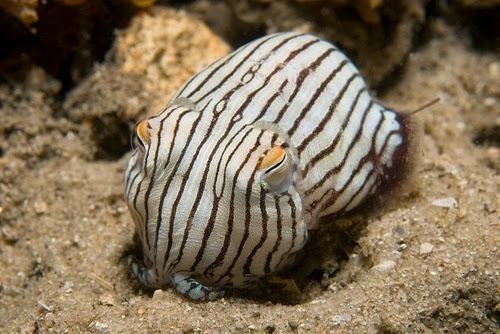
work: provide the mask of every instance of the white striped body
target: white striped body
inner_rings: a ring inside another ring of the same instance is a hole
[[[350,210],[383,185],[389,169],[407,145],[403,127],[397,114],[372,100],[358,71],[338,49],[314,36],[291,33],[282,33],[261,38],[246,45],[199,72],[176,94],[167,108],[147,122],[150,141],[145,147],[135,149],[126,172],[126,198],[137,227],[148,272],[147,284],[157,287],[164,286],[175,272],[190,275],[206,285],[244,287],[281,268],[305,245],[309,231],[320,216]],[[290,169],[291,181],[278,191],[265,187],[259,165],[265,155],[276,145],[282,146],[291,162]]]

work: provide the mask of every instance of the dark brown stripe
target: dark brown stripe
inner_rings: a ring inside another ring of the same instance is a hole
[[[289,248],[288,249],[282,256],[276,267],[279,268],[284,260],[286,260],[292,251],[294,249],[297,237],[297,230],[296,209],[295,204],[291,195],[288,195],[289,200],[288,201],[289,207],[290,205],[292,224],[292,242]]]
[[[170,161],[177,137],[177,133],[180,127],[180,123],[184,116],[194,111],[188,109],[180,114],[176,122],[172,135],[172,139],[168,150],[168,154],[165,162],[162,168],[166,168],[170,163]],[[158,248],[159,232],[161,228],[161,223],[163,200],[166,197],[162,195],[160,198],[160,205],[158,208],[158,214],[156,227],[155,232],[154,252],[155,252],[154,258],[156,260],[158,252]],[[156,273],[158,276],[158,266],[155,266]],[[199,114],[197,119],[201,118],[201,114]],[[168,183],[171,182],[172,178],[169,178]],[[168,116],[161,121],[163,122]],[[165,186],[163,190],[165,192]],[[155,168],[156,170],[156,163]],[[161,140],[161,138],[158,139]]]
[[[204,274],[209,276],[213,276],[214,269],[221,265],[226,254],[230,243],[230,239],[233,229],[234,222],[235,198],[235,192],[237,183],[237,179],[242,169],[256,149],[260,143],[261,134],[258,138],[257,142],[252,149],[247,155],[244,162],[240,166],[236,172],[233,178],[232,185],[231,197],[229,205],[229,215],[226,224],[229,227],[226,231],[223,243],[221,250],[214,261],[205,269]],[[232,154],[237,151],[238,148],[252,129],[250,129],[242,138],[237,147],[233,150]],[[200,249],[199,253],[204,253],[204,248]],[[229,164],[230,159],[228,159]]]
[[[257,244],[252,250],[247,258],[245,263],[243,267],[244,275],[250,274],[250,266],[256,253],[262,246],[267,238],[268,234],[268,225],[267,227],[269,217],[266,208],[266,202],[265,204],[266,196],[266,191],[261,187],[260,200],[260,208],[262,219],[261,225],[262,227],[262,232],[260,240]]]
[[[222,260],[226,255],[233,227],[234,213],[234,191],[236,183],[236,177],[233,180],[233,190],[230,205],[230,215],[227,222],[228,228],[226,232],[224,241],[223,246],[215,261],[208,266],[204,273],[210,275],[214,269],[223,263]],[[280,86],[278,91],[267,101],[265,106],[261,110],[254,122],[261,118],[265,113],[269,107],[279,95],[288,82],[288,80],[284,80]],[[228,164],[237,148],[235,148],[228,159],[224,169],[224,181],[222,190],[221,194],[225,186],[225,177]],[[252,124],[247,124],[231,138],[230,142],[232,142],[236,135],[240,133],[241,130]],[[216,175],[220,174],[218,173],[219,169],[222,158],[219,162]],[[229,146],[227,144],[222,155],[223,156],[225,151]]]
[[[296,119],[295,119],[294,123],[291,128],[287,131],[290,136],[294,136],[293,135],[298,128],[299,124],[310,110],[316,101],[319,97],[324,91],[326,87],[335,77],[343,68],[348,63],[348,59],[344,59],[330,74],[321,84],[315,92],[312,97]],[[330,114],[334,109],[330,108]],[[300,150],[299,153],[300,155]]]
[[[334,192],[333,193],[332,197],[325,203],[322,205],[321,210],[322,212],[324,210],[334,203],[339,196],[344,192],[353,180],[355,176],[365,163],[368,159],[374,163],[374,169],[376,168],[375,159],[376,161],[375,144],[375,139],[382,124],[383,124],[384,118],[382,114],[378,122],[376,126],[372,140],[370,149],[366,155],[359,161],[355,170],[353,171],[343,187],[336,192],[334,188],[330,193]],[[317,203],[321,203],[326,196],[330,192],[326,192],[319,200],[312,203],[313,207],[317,205]],[[360,122],[361,126],[357,133],[362,132],[362,126],[364,122]],[[369,110],[373,104],[373,102],[371,102],[368,107],[367,110]],[[346,152],[346,156],[344,157],[343,162],[347,159],[348,152]],[[367,114],[366,110],[365,111],[365,115]],[[364,116],[363,119],[366,117]]]
[[[257,167],[260,163],[260,159],[259,162],[254,169],[251,176],[247,186],[246,192],[245,203],[245,221],[244,226],[245,228],[243,236],[238,248],[236,255],[228,268],[223,275],[221,275],[217,281],[218,284],[221,281],[226,277],[233,277],[231,272],[240,257],[245,244],[248,238],[249,234],[250,222],[251,218],[250,207],[250,201],[253,185],[258,168]],[[271,146],[274,144],[278,137],[275,133],[271,141]]]
[[[242,60],[234,67],[232,71],[225,76],[221,81],[216,84],[214,83],[210,83],[213,87],[206,93],[196,101],[197,103],[205,98],[216,90],[220,88],[229,78],[233,76],[236,71],[241,67],[241,65],[245,63],[251,55],[267,41],[272,38],[269,38],[264,40],[260,43]],[[304,34],[300,34],[298,35],[294,35],[282,41],[269,52],[267,56],[275,52],[280,49],[280,48],[291,40],[300,37]],[[188,97],[192,96],[192,92]]]
[[[144,227],[144,239],[146,247],[147,248],[144,249],[149,250],[150,247],[149,242],[149,237],[147,231],[147,223],[139,210],[138,211],[137,205],[137,201],[140,191],[142,185],[144,181],[147,177],[148,175],[146,167],[147,165],[146,163],[148,159],[151,145],[148,145],[148,146],[144,160],[144,163],[142,168],[144,171],[144,176],[140,181],[137,187],[133,201],[133,205],[132,205],[135,211],[137,212],[138,216],[142,222]]]
[[[132,178],[127,181],[127,185],[125,193],[125,197],[128,201],[129,195],[130,197],[130,192],[137,178],[140,174],[140,170],[137,170],[137,172]]]
[[[320,41],[318,38],[309,42],[291,52],[285,61],[274,69],[272,73],[267,76],[265,82],[260,87],[249,94],[244,102],[237,110],[234,115],[240,114],[250,103],[255,95],[260,91],[267,86],[269,82],[275,74],[284,68],[287,63],[312,45]],[[183,255],[185,246],[191,230],[192,222],[195,213],[200,203],[200,200],[204,190],[205,190],[205,186],[209,169],[205,169],[205,170],[200,183],[193,207],[189,215],[181,245],[179,249],[179,253],[175,261],[170,266],[169,270],[179,263]],[[207,162],[207,166],[210,166],[215,153],[220,145],[231,129],[235,122],[235,119],[233,115],[233,118],[227,127],[225,133],[220,137],[211,153]],[[185,176],[189,176],[193,165],[191,164]],[[183,186],[179,195],[182,196],[184,190]],[[205,139],[199,147],[200,148],[204,145]],[[234,91],[233,89],[230,93],[231,95]],[[206,133],[209,134],[211,129]]]
[[[219,159],[215,175],[218,176],[220,171],[220,167],[222,162],[223,157],[230,145],[237,136],[247,127],[251,125],[260,119],[268,110],[270,106],[280,94],[288,82],[288,80],[284,80],[280,86],[278,91],[268,100],[264,106],[260,111],[258,115],[253,121],[253,123],[246,124],[232,136],[228,143],[225,147],[221,155],[221,159]],[[235,151],[232,152],[230,156],[227,160],[224,169],[223,175],[226,176],[227,167]],[[214,197],[218,197],[216,193],[216,182],[214,182],[213,191]],[[225,187],[225,177],[223,179],[223,184],[221,188],[221,194]]]
[[[198,117],[193,124],[191,128],[188,136],[188,140],[185,145],[177,161],[177,162],[169,176],[163,189],[160,198],[159,207],[158,212],[162,212],[163,205],[170,185],[173,179],[177,172],[178,168],[181,163],[186,152],[194,136],[194,134],[202,117],[203,111],[207,108],[211,101],[208,101],[206,105],[202,109],[199,113]],[[164,262],[162,270],[163,271],[171,249],[173,241],[173,230],[174,216],[171,211],[170,216],[168,234],[167,249],[165,253]],[[156,229],[159,231],[161,223],[162,218],[162,214],[159,214],[157,220],[157,225]],[[156,240],[155,249],[159,248],[158,247],[157,242]],[[176,210],[176,206],[172,209]],[[168,167],[165,164],[164,168]]]
[[[273,255],[277,252],[281,243],[282,237],[282,222],[280,204],[280,197],[277,196],[273,199],[275,199],[275,206],[277,219],[276,223],[277,227],[277,239],[272,250],[268,254],[265,264],[264,269],[264,273],[268,275],[271,271],[270,265],[272,260]]]
[[[357,105],[357,103],[361,94],[366,91],[366,86],[365,88],[360,89],[357,94],[353,103],[352,103],[347,115],[343,119],[343,121],[338,133],[338,134],[334,140],[329,146],[325,148],[310,160],[307,164],[304,169],[304,173],[307,178],[308,171],[312,168],[321,160],[325,157],[330,155],[336,147],[344,131],[350,123],[351,116]],[[370,102],[364,113],[366,114],[367,110],[372,106],[372,102]]]
[[[355,136],[351,142],[340,164],[333,168],[323,175],[322,179],[315,184],[305,192],[305,195],[308,196],[318,188],[322,186],[327,180],[329,178],[333,175],[339,172],[344,165],[352,149],[358,141],[362,133],[363,125],[373,103],[371,101],[369,105],[366,109],[360,122],[360,127],[357,132]],[[342,136],[342,133],[339,133],[339,136]],[[336,149],[333,147],[332,151]]]
[[[375,172],[375,168],[374,168],[366,175],[365,180],[365,181],[358,189],[343,207],[339,209],[338,213],[341,214],[345,213],[347,208],[360,192],[364,189],[367,184],[367,182],[370,178]],[[373,185],[369,187],[371,188]],[[375,181],[374,184],[376,183]]]
[[[213,205],[210,216],[208,219],[206,228],[205,228],[201,246],[197,254],[194,262],[190,270],[193,272],[195,271],[196,267],[202,258],[208,242],[208,240],[212,232],[214,227],[219,205],[220,199],[216,198]],[[261,130],[253,147],[247,154],[244,160],[238,169],[233,179],[233,198],[234,194],[234,190],[236,185],[236,181],[242,169],[248,161],[252,155],[258,147],[257,145],[260,141],[263,132]],[[243,136],[239,144],[243,142],[246,136]],[[246,133],[247,136],[251,129]]]
[[[389,132],[383,145],[381,148],[379,155],[382,156],[383,153],[387,144],[388,144],[390,137],[391,137],[395,134],[400,134],[398,130],[391,130],[393,131]]]
[[[153,187],[157,164],[158,158],[159,148],[161,144],[161,139],[163,127],[167,117],[161,120],[160,123],[159,129],[157,133],[157,143],[153,158],[153,167],[151,175],[146,191],[144,198],[144,208],[145,212],[144,223],[146,230],[148,230],[147,226],[149,217],[149,197]],[[149,249],[149,237],[147,232],[145,238]]]
[[[250,211],[250,207],[249,203],[257,169],[255,168],[250,177],[247,187],[245,197],[245,212],[244,231],[243,236],[238,248],[237,253],[232,262],[224,274],[220,276],[216,283],[222,282],[222,279],[228,276],[230,277],[232,276],[231,272],[242,251],[247,239],[248,239],[250,226],[250,217],[251,219]]]
[[[202,177],[194,203],[194,205],[188,217],[184,231],[183,237],[177,258],[169,265],[168,271],[171,271],[180,261],[183,255],[184,249],[192,226],[192,222],[195,213],[200,203],[200,199],[204,190],[209,168],[206,168]],[[184,194],[185,187],[188,179],[193,169],[194,164],[196,160],[191,158],[191,162],[186,172],[174,203],[173,204],[170,221],[172,221],[170,225],[173,229],[173,222],[177,211],[177,207]],[[203,138],[193,157],[197,157],[202,148],[208,139],[218,119],[217,117],[213,117],[211,122]],[[222,136],[217,143],[208,160],[207,166],[210,166],[214,153],[224,136]],[[167,252],[164,262],[164,267],[170,255],[170,254]],[[229,129],[229,126],[226,133],[226,136]],[[169,233],[173,232],[169,229]]]
[[[214,75],[223,67],[227,65],[232,59],[244,51],[248,49],[248,46],[243,46],[235,51],[223,62],[212,70],[204,80],[195,88],[189,93],[187,97],[189,98],[201,89],[212,77]],[[260,48],[263,44],[274,37],[272,35],[264,39],[259,43],[255,47],[255,48],[250,51],[249,54],[245,56],[243,60],[238,63],[235,67],[238,68],[245,61],[254,53],[256,49]],[[197,76],[195,74],[176,96],[181,96],[189,85]],[[209,67],[205,70],[207,70],[211,67]]]
[[[329,110],[319,124],[314,130],[310,132],[309,136],[305,138],[297,148],[299,155],[300,156],[305,147],[323,130],[325,126],[331,119],[336,110],[339,103],[352,82],[361,75],[358,73],[354,73],[347,81],[342,88],[342,89],[336,97],[332,104],[330,106]]]
[[[309,66],[303,69],[299,74],[296,80],[295,88],[288,100],[288,104],[285,104],[278,114],[278,115],[275,121],[277,123],[280,121],[288,109],[288,107],[295,98],[297,94],[300,90],[304,81],[309,75],[311,73],[322,63],[324,59],[330,55],[333,51],[337,51],[334,48],[330,48],[326,51],[309,65]]]

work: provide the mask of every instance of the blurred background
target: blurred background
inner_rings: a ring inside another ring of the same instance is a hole
[[[259,0],[103,0],[0,0],[0,71],[18,66],[23,62],[32,62],[40,65],[63,84],[63,92],[71,88],[87,75],[95,62],[102,61],[113,42],[115,29],[126,27],[133,16],[153,5],[167,6],[183,10],[202,20],[219,36],[234,48],[265,34],[279,31],[298,30],[312,32],[338,45],[357,63],[374,88],[383,88],[404,64],[409,53],[425,43],[436,24],[443,22],[451,26],[476,49],[487,52],[498,52],[500,47],[500,1],[495,0]]]

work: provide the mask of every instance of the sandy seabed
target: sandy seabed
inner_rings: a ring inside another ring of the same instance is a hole
[[[436,24],[434,36],[423,46],[411,54],[399,80],[380,99],[387,105],[400,110],[411,110],[436,97],[441,99],[438,104],[414,116],[416,125],[413,136],[417,142],[412,152],[413,172],[397,192],[386,198],[375,209],[361,210],[343,219],[324,219],[321,230],[326,233],[338,233],[337,224],[349,225],[345,257],[332,265],[332,257],[337,255],[328,242],[336,237],[314,237],[298,272],[316,273],[299,279],[300,295],[295,303],[281,302],[279,297],[235,293],[215,302],[194,303],[184,299],[171,290],[144,291],[130,277],[122,256],[132,248],[134,226],[122,196],[122,178],[127,156],[119,157],[110,143],[125,132],[121,130],[128,121],[157,111],[175,89],[199,68],[229,51],[228,47],[201,24],[182,13],[167,10],[137,18],[126,31],[122,31],[105,62],[95,67],[94,72],[61,101],[57,96],[61,85],[39,68],[32,67],[22,79],[13,79],[0,86],[0,326],[2,333],[211,333],[223,332],[246,333],[406,333],[410,332],[493,333],[498,330],[500,285],[499,218],[500,150],[479,135],[493,132],[500,119],[500,60],[495,55],[475,51],[446,25]],[[146,58],[159,44],[165,45],[151,58]]]

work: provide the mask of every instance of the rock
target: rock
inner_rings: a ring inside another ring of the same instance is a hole
[[[351,314],[347,313],[341,313],[341,314],[334,316],[333,320],[333,324],[336,326],[341,325],[342,323],[350,321],[352,318]]]
[[[381,273],[385,273],[389,271],[394,268],[396,264],[394,261],[390,260],[385,260],[381,262],[373,267],[372,269]]]
[[[114,306],[116,303],[115,299],[113,295],[108,293],[104,293],[106,294],[101,295],[99,299],[99,303],[102,305],[109,306]]]
[[[137,311],[137,313],[140,317],[141,316],[145,314],[147,310],[144,306],[140,306]]]
[[[118,66],[121,73],[142,77],[142,85],[145,92],[159,93],[161,97],[159,109],[149,111],[154,114],[162,108],[171,94],[193,75],[206,65],[228,53],[230,49],[221,39],[216,36],[202,23],[183,12],[170,10],[159,7],[149,11],[147,15],[136,16],[129,28],[119,33],[113,49],[110,55]]]
[[[448,208],[456,208],[458,207],[458,203],[455,198],[451,197],[446,197],[448,198],[442,198],[432,201],[432,205],[439,207]]]
[[[74,90],[69,94],[63,106],[66,114],[74,121],[84,123],[84,131],[89,143],[94,143],[94,155],[99,159],[117,159],[130,149],[129,138],[130,126],[143,117],[156,114],[165,106],[174,92],[192,76],[205,66],[228,53],[230,49],[221,39],[216,36],[201,22],[183,12],[163,7],[152,7],[141,15],[135,16],[128,28],[119,32],[113,47],[102,65],[95,68],[94,72]]]
[[[42,201],[35,201],[34,206],[35,213],[40,214],[38,215],[45,213],[47,210],[48,206],[46,202]]]
[[[73,286],[74,286],[73,282],[69,281],[66,281],[63,286],[62,288],[64,292],[65,293],[69,294],[73,292]]]
[[[194,333],[194,328],[192,326],[188,325],[187,325],[182,328],[182,333],[185,334]]]
[[[426,242],[420,245],[419,252],[422,255],[426,255],[432,252],[434,245],[430,243]]]
[[[159,289],[158,289],[154,291],[152,299],[154,301],[158,301],[164,299],[165,293],[163,290]]]
[[[38,14],[37,12],[38,0],[25,1],[13,0],[5,0],[0,2],[0,8],[16,18],[24,24],[28,26],[38,21]]]
[[[463,208],[461,208],[458,213],[458,215],[457,215],[459,219],[461,219],[465,217],[466,215],[467,217],[467,209]]]
[[[2,238],[5,242],[12,244],[17,242],[19,239],[18,232],[11,227],[7,225],[6,226],[2,226],[0,230]]]
[[[298,329],[299,325],[296,321],[292,320],[289,320],[288,323],[289,326],[292,331],[294,331]]]
[[[45,312],[47,313],[47,314],[52,312],[52,308],[46,304],[46,303],[42,301],[38,301],[37,303],[40,308]]]
[[[265,325],[264,331],[265,333],[270,334],[274,333],[276,329],[277,328],[273,325],[267,325],[266,327]]]
[[[171,95],[188,79],[202,68],[231,51],[228,45],[216,36],[201,22],[183,12],[161,7],[154,7],[141,15],[135,16],[128,28],[117,33],[117,37],[113,47],[107,57],[108,61],[100,67],[81,85],[70,94],[64,106],[71,117],[76,119],[99,118],[111,113],[124,120],[135,120],[148,114],[155,114],[164,107]]]
[[[108,324],[96,321],[91,327],[92,330],[93,328],[96,332],[104,334],[107,333],[109,333],[109,326]]]

